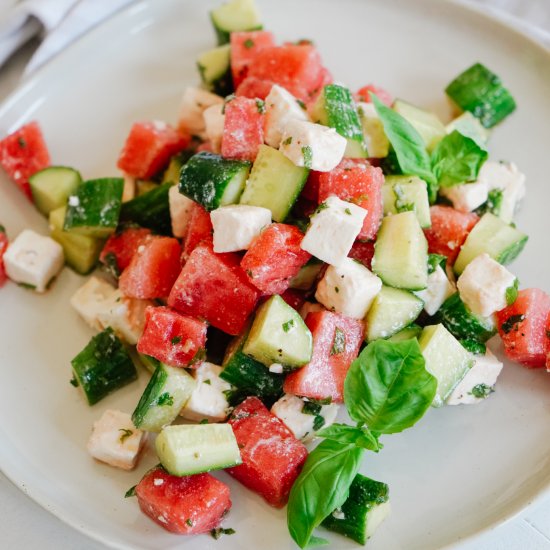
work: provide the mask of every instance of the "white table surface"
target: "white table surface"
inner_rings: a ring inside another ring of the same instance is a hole
[[[97,543],[70,527],[42,508],[13,485],[4,475],[0,472],[0,550],[20,548],[25,549],[56,550],[99,550],[105,548],[102,544]],[[457,550],[550,550],[550,498],[536,504],[516,518],[501,526],[469,542],[464,542],[453,547]],[[0,102],[17,86],[24,67],[37,46],[37,42],[31,42],[11,59],[0,71]],[[549,8],[541,16],[550,22],[550,0],[538,0],[538,5]],[[482,4],[495,3],[490,0],[477,0]],[[503,5],[511,3],[515,0],[502,0]],[[527,0],[522,5],[529,4]]]

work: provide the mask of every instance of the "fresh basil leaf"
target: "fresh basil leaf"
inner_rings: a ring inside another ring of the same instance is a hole
[[[367,429],[337,423],[327,427],[317,432],[317,436],[344,444],[353,444],[361,448],[377,452],[382,448],[382,446],[375,435]]]
[[[381,102],[377,96],[371,92],[370,95],[379,117],[382,122],[385,133],[394,150],[401,171],[405,174],[410,174],[419,176],[428,183],[428,188],[436,183],[431,167],[430,158],[426,150],[425,144],[422,138],[415,128],[403,117],[398,113]]]
[[[364,450],[352,444],[343,444],[328,439],[323,441],[309,455],[300,474],[293,485],[289,498],[287,509],[287,521],[290,534],[300,548],[305,548],[311,540],[314,529],[330,514],[344,503],[348,496],[349,488],[359,469]]]
[[[345,379],[344,390],[344,401],[350,417],[358,423],[367,425],[370,430],[382,434],[401,432],[415,424],[424,414],[434,399],[437,387],[437,380],[425,369],[425,363],[417,339],[411,339],[399,342],[379,340],[370,343],[352,364]]]
[[[432,153],[432,166],[433,172],[438,182],[441,187],[449,187],[457,184],[471,182],[475,181],[481,167],[488,157],[487,151],[483,149],[472,139],[455,130],[440,141]]]
[[[516,278],[514,281],[513,285],[507,288],[506,291],[506,301],[508,306],[513,305],[516,300],[518,296],[519,280]]]
[[[326,546],[330,544],[331,543],[327,540],[320,537],[314,536],[312,535],[306,547],[307,548],[313,548],[321,546]]]

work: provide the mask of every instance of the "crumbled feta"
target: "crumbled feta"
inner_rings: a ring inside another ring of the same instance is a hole
[[[14,241],[10,243],[3,257],[6,274],[13,281],[34,287],[37,292],[44,292],[52,279],[57,275],[64,265],[64,254],[61,245],[49,237],[41,235],[27,228],[18,235]]]
[[[478,256],[467,265],[457,282],[458,291],[462,300],[470,309],[473,313],[486,318],[507,306],[506,294],[507,289],[514,286],[516,277],[503,266],[490,257],[486,252]]]
[[[374,299],[382,287],[382,281],[362,264],[350,258],[346,258],[338,267],[329,266],[317,287],[315,298],[328,309],[358,319],[363,319],[370,308]]]
[[[307,301],[305,301],[303,305],[301,307],[299,311],[301,317],[305,320],[307,316],[310,312],[314,312],[325,311],[325,307],[320,304]]]
[[[210,214],[214,232],[213,237],[213,245],[215,253],[231,252],[248,249],[253,239],[260,234],[261,230],[271,223],[271,211],[266,208],[256,206],[242,205],[232,205],[228,206],[224,206],[212,211]]]
[[[499,375],[504,365],[487,348],[486,355],[475,355],[473,367],[467,371],[464,377],[455,388],[445,403],[449,405],[470,404],[480,403],[491,393]]]
[[[136,428],[133,424],[129,414],[116,410],[108,410],[94,423],[92,433],[87,444],[87,448],[92,457],[100,461],[125,470],[131,470],[136,466],[139,454],[145,443],[147,436],[146,432]]]
[[[331,128],[318,124],[296,119],[291,119],[286,124],[279,149],[288,158],[297,166],[310,168],[317,171],[326,172],[335,168],[343,158],[348,141]]]
[[[204,89],[192,87],[187,87],[184,92],[181,100],[178,119],[178,126],[187,130],[192,134],[201,135],[205,132],[205,123],[203,113],[207,108],[217,104],[223,104],[223,98]]]
[[[319,416],[323,418],[317,430],[330,425],[335,421],[338,411],[338,405],[334,404],[325,405],[321,406],[318,415],[302,413],[302,411],[305,405],[304,401],[297,396],[286,394],[272,406],[271,411],[277,417],[284,422],[287,427],[291,430],[297,439],[302,439],[314,437],[315,432],[316,418]]]
[[[210,140],[211,145],[214,152],[219,153],[221,149],[221,144],[225,121],[225,116],[223,112],[223,103],[219,103],[207,108],[203,113],[205,132],[207,139]]]
[[[367,211],[356,205],[342,200],[335,196],[329,196],[325,202],[320,205],[316,212],[311,218],[311,222],[301,243],[301,248],[325,262],[337,266],[345,260],[357,236],[361,230]]]
[[[169,204],[172,230],[173,236],[180,238],[184,237],[190,220],[193,209],[194,201],[179,192],[177,184],[169,189]]]
[[[68,204],[73,207],[77,207],[80,204],[79,197],[75,195],[71,195],[68,200]]]
[[[309,118],[306,110],[301,107],[295,97],[283,87],[274,84],[265,100],[264,139],[267,144],[272,147],[278,148],[281,142],[283,133],[289,121],[293,119],[308,121]]]
[[[282,374],[284,369],[283,365],[279,363],[275,363],[269,366],[269,371],[276,374]]]
[[[194,372],[194,377],[197,384],[190,398],[181,412],[180,415],[186,419],[198,422],[205,419],[211,422],[223,422],[228,415],[230,407],[226,397],[225,392],[231,389],[231,385],[219,377],[223,367],[207,362],[203,362]]]
[[[364,140],[368,152],[368,156],[372,158],[383,158],[387,156],[389,151],[389,141],[385,133],[382,122],[373,103],[358,102],[357,109],[362,125]]]
[[[104,308],[105,301],[115,293],[116,289],[110,284],[95,276],[91,276],[73,295],[70,300],[70,303],[80,316],[94,329],[99,331],[103,328],[98,318],[100,313]]]
[[[455,291],[453,284],[449,280],[444,270],[438,265],[434,271],[428,275],[428,279],[427,288],[423,290],[414,292],[424,303],[424,310],[430,315],[434,315],[439,309],[446,299],[452,295]]]
[[[454,208],[462,212],[471,212],[486,202],[488,198],[489,188],[485,181],[474,181],[476,182],[460,184],[449,187],[444,187],[440,188],[439,193],[443,196],[449,199],[452,203]]]

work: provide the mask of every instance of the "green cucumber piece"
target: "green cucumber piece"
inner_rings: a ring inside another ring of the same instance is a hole
[[[388,341],[397,342],[408,340],[414,338],[418,338],[422,332],[422,327],[414,323],[398,332],[389,338],[388,337]]]
[[[202,205],[208,212],[221,206],[238,203],[249,173],[251,163],[247,161],[225,159],[219,155],[208,152],[199,152],[189,159],[180,171],[179,192]]]
[[[66,263],[77,272],[83,275],[90,273],[98,262],[98,259],[104,244],[104,240],[71,232],[64,231],[63,227],[67,208],[63,206],[50,212],[49,218],[50,236],[62,246]]]
[[[82,181],[80,173],[76,170],[72,168],[63,166],[51,166],[33,174],[29,179],[30,186],[34,203],[38,210],[43,214],[47,216],[54,210],[66,205],[70,195],[76,192]]]
[[[500,122],[515,110],[516,106],[515,100],[507,89],[503,86],[500,78],[481,63],[476,63],[458,76],[448,85],[445,91],[449,98],[463,111],[469,111],[478,119],[485,128],[491,128]]]
[[[375,298],[368,312],[366,319],[366,339],[368,343],[380,338],[387,338],[397,333],[415,321],[422,311],[424,304],[422,300],[409,291],[383,286]]]
[[[133,222],[142,227],[146,227],[158,233],[165,235],[172,235],[168,193],[173,183],[169,181],[160,185],[155,185],[155,187],[148,191],[123,204],[121,209],[120,218],[120,222]]]
[[[114,232],[118,224],[122,202],[123,178],[102,178],[83,182],[77,189],[74,195],[69,196],[63,230],[87,236],[102,238],[107,237]]]
[[[298,197],[307,179],[309,172],[307,168],[297,166],[278,150],[266,145],[261,145],[256,159],[254,163],[245,189],[240,199],[240,203],[244,204],[264,207],[271,210],[273,219],[278,222],[284,221]]]
[[[365,158],[367,153],[364,143],[363,128],[350,90],[338,84],[330,84],[325,86],[318,99],[313,109],[312,118],[322,124],[335,129],[337,133],[345,137],[347,141],[347,145],[344,156],[350,158]]]
[[[427,111],[397,98],[393,105],[393,109],[407,120],[418,132],[426,145],[428,152],[431,152],[446,135],[446,130],[444,125],[435,114]]]
[[[246,397],[252,395],[259,397],[265,404],[269,406],[279,398],[283,392],[283,385],[284,377],[280,374],[272,373],[261,363],[243,353],[243,347],[248,335],[248,331],[246,331],[240,336],[235,338],[231,344],[227,348],[225,357],[222,364],[223,369],[219,377],[228,382],[237,389],[239,393]]]
[[[169,164],[163,175],[161,183],[162,184],[169,182],[173,185],[177,185],[179,182],[180,173],[183,166],[194,154],[189,150],[185,150],[172,156]]]
[[[234,466],[242,463],[239,448],[234,434],[230,424],[205,424],[201,425],[178,425],[165,427],[156,438],[155,447],[162,466],[171,474],[177,476],[186,476]]]
[[[442,324],[459,340],[471,340],[483,343],[490,339],[496,332],[495,322],[490,318],[484,318],[474,314],[461,299],[457,291],[449,297],[442,305],[434,317],[434,321]]]
[[[278,295],[274,295],[258,308],[248,336],[243,348],[243,352],[268,367],[277,362],[290,369],[298,368],[309,362],[312,354],[312,335],[299,314]]]
[[[196,386],[195,379],[183,369],[173,367],[160,363],[146,387],[132,415],[132,421],[137,428],[154,432],[160,432],[163,427],[172,423],[176,418],[189,399]]]
[[[395,214],[407,211],[414,211],[422,228],[426,228],[431,227],[430,206],[428,195],[427,183],[417,176],[394,175],[392,176],[387,176],[382,187],[382,194],[384,211],[384,215]]]
[[[360,103],[357,107],[357,111],[362,125],[364,141],[368,156],[375,158],[382,158],[387,157],[390,149],[390,143],[385,133],[383,124],[377,113],[375,106],[371,103]]]
[[[426,363],[426,368],[438,381],[437,391],[432,406],[441,407],[453,390],[473,364],[473,359],[471,355],[449,331],[441,324],[425,326],[419,338],[419,344]]]
[[[426,239],[415,213],[409,211],[383,218],[375,245],[375,251],[372,263],[372,271],[382,279],[383,283],[389,286],[411,290],[421,290],[426,288],[428,275],[427,270],[428,249]]]
[[[476,142],[481,148],[486,149],[490,135],[490,131],[482,126],[479,120],[468,111],[466,111],[446,125],[446,130],[447,134],[451,134],[455,130]]]
[[[205,52],[200,55],[197,60],[197,66],[203,83],[205,87],[214,93],[224,97],[230,95],[234,90],[230,62],[230,44],[225,44]]]
[[[311,289],[324,265],[324,263],[313,256],[307,264],[302,267],[296,276],[291,279],[290,284],[290,288],[301,290],[309,290]]]
[[[159,360],[151,356],[144,354],[138,353],[138,358],[141,364],[152,374],[154,373],[160,364]]]
[[[461,274],[470,261],[482,253],[487,253],[496,261],[504,265],[508,264],[516,258],[523,249],[528,239],[527,235],[510,225],[491,213],[485,213],[467,236],[466,240],[462,246],[460,252],[454,265],[454,270],[457,275]]]
[[[367,541],[390,512],[389,493],[389,488],[387,484],[373,480],[358,473],[350,486],[348,497],[342,506],[327,517],[321,524],[325,528],[343,535],[359,543],[364,545]]]
[[[128,352],[121,341],[109,327],[92,338],[82,351],[72,359],[71,363],[75,378],[83,390],[89,405],[93,405],[114,391],[137,379],[137,372],[134,364]]]
[[[232,0],[223,4],[209,13],[216,33],[219,46],[229,42],[230,34],[232,32],[260,30],[262,26],[259,14],[255,4],[254,0]]]
[[[157,182],[150,180],[142,180],[138,179],[136,182],[136,197],[143,195],[159,187],[159,185]]]

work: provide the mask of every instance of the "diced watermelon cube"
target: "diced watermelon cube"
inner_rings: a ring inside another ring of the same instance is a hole
[[[342,160],[336,168],[329,172],[312,172],[309,178],[311,187],[318,189],[318,202],[322,204],[330,195],[335,195],[341,199],[352,202],[367,210],[367,214],[364,220],[362,229],[358,236],[359,239],[367,240],[372,239],[376,236],[383,214],[382,191],[382,186],[384,182],[384,176],[381,168],[373,167],[367,160],[346,158]]]
[[[169,532],[188,535],[206,533],[219,526],[223,518],[231,508],[230,491],[228,486],[207,473],[181,477],[168,474],[161,466],[157,466],[145,474],[135,489],[139,505],[142,511],[154,521]]]
[[[248,31],[244,32],[232,32],[230,36],[230,46],[231,68],[234,85],[236,89],[246,77],[248,72],[248,67],[251,61],[262,48],[275,46],[275,40],[273,34],[267,31]]]
[[[281,298],[289,305],[294,309],[298,310],[302,307],[306,300],[306,298],[303,291],[298,290],[294,289],[287,289],[281,294]]]
[[[168,295],[181,270],[180,258],[181,254],[181,248],[177,239],[168,237],[154,236],[149,236],[139,245],[128,266],[122,273],[119,280],[119,287],[123,295],[134,298],[145,299],[163,298]]]
[[[241,262],[241,267],[246,273],[249,279],[258,289],[267,294],[280,294],[288,288],[291,280],[310,259],[311,255],[299,247],[304,236],[297,227],[285,224],[273,223],[263,230],[253,241]]]
[[[235,92],[236,96],[241,96],[253,99],[256,98],[263,100],[268,96],[274,83],[273,81],[261,79],[254,77],[247,77],[240,83]]]
[[[236,97],[225,104],[225,117],[221,148],[221,152],[223,157],[243,160],[254,161],[257,155],[260,146],[264,140],[263,121],[265,108],[262,101],[243,97]]]
[[[440,254],[447,256],[449,265],[453,265],[462,245],[466,239],[469,233],[479,220],[479,217],[473,213],[466,213],[460,212],[449,206],[434,205],[430,207],[431,227],[424,230],[428,243],[429,253]]]
[[[0,288],[4,285],[7,280],[7,277],[4,264],[3,257],[8,247],[9,242],[5,231],[4,227],[0,225]]]
[[[307,100],[304,101],[308,107],[315,105],[318,99],[320,94],[325,86],[333,83],[334,81],[333,77],[328,68],[322,67],[319,74],[319,79],[316,86],[311,90],[307,94]]]
[[[150,229],[135,227],[128,227],[111,235],[107,240],[103,248],[99,258],[101,262],[110,266],[114,266],[120,274],[130,263],[134,255],[139,247],[151,233]]]
[[[165,307],[148,307],[145,311],[145,323],[143,332],[137,344],[137,348],[140,353],[151,356],[168,365],[175,367],[190,367],[197,368],[203,362],[206,347],[207,323],[194,318],[182,315]]]
[[[228,421],[232,426],[237,442],[241,451],[242,465],[227,469],[227,472],[252,491],[257,492],[272,506],[281,507],[285,505],[292,486],[299,474],[308,454],[307,449],[293,434],[280,419],[273,415],[257,397],[249,397],[235,408]]]
[[[147,179],[153,176],[166,166],[172,156],[186,148],[190,142],[190,136],[181,132],[162,121],[134,122],[118,159],[117,167],[126,173],[136,178]]]
[[[496,313],[498,330],[503,342],[506,355],[514,361],[531,368],[537,368],[544,367],[546,363],[547,343],[548,337],[546,333],[547,322],[550,315],[550,296],[539,288],[520,289],[516,302]]]
[[[357,101],[360,101],[368,103],[372,102],[370,94],[371,92],[377,96],[381,101],[389,107],[391,107],[394,101],[392,95],[388,91],[383,88],[373,84],[369,84],[359,89],[355,95]]]
[[[49,166],[50,162],[50,156],[41,129],[37,122],[33,121],[23,126],[0,141],[0,164],[9,176],[21,189],[32,202],[32,196],[28,179],[36,172]]]
[[[197,203],[193,203],[183,245],[183,260],[186,261],[191,253],[200,243],[205,241],[211,243],[213,242],[213,227],[211,221],[210,215],[202,206]]]
[[[365,242],[356,240],[351,249],[348,256],[358,261],[370,270],[372,263],[372,259],[374,255],[374,241]]]
[[[205,151],[208,152],[212,153],[216,153],[212,144],[209,140],[201,143],[197,146],[196,151],[197,153]]]
[[[240,257],[233,253],[215,254],[211,243],[203,242],[196,247],[190,255],[171,291],[168,300],[168,305],[174,309],[184,314],[204,319],[217,328],[231,335],[236,335],[242,332],[249,317],[255,308],[260,294],[256,287],[249,282],[247,277],[240,267]]]
[[[313,335],[313,352],[311,361],[303,367],[289,374],[284,383],[284,392],[317,400],[323,400],[329,398],[334,402],[339,403],[343,402],[343,390],[345,377],[352,362],[357,356],[364,336],[364,326],[362,321],[327,311],[308,313],[305,322]]]
[[[550,315],[549,313],[547,320],[545,330],[545,343],[546,363],[546,369],[549,373],[550,371]]]

